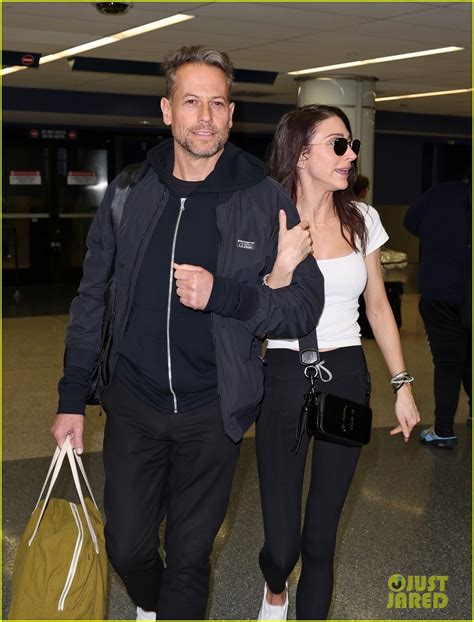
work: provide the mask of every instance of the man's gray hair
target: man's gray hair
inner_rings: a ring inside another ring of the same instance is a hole
[[[201,63],[221,69],[225,74],[227,82],[229,99],[234,79],[233,70],[233,65],[226,53],[217,51],[203,46],[196,45],[194,46],[185,46],[176,51],[169,52],[160,65],[166,81],[166,97],[171,98],[175,88],[176,71],[183,65],[189,63]]]

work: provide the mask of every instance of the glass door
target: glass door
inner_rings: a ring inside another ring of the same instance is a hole
[[[3,171],[4,178],[3,199],[3,255],[4,285],[19,286],[23,284],[78,283],[81,275],[81,266],[86,251],[85,240],[92,219],[105,193],[108,181],[108,148],[83,146],[79,144],[56,143],[49,141],[36,142],[15,136],[15,140],[7,140],[4,148]]]
[[[53,258],[53,277],[56,282],[69,282],[80,279],[82,263],[86,252],[86,237],[91,221],[101,202],[108,184],[107,165],[107,150],[103,148],[95,148],[60,146],[55,151],[55,169],[52,176],[55,198],[55,210],[52,214],[51,251]]]
[[[48,181],[49,171],[49,152],[48,147],[39,143],[33,143],[27,146],[23,143],[11,140],[6,142],[3,161],[3,200],[2,215],[3,219],[2,238],[3,245],[2,254],[5,285],[13,285],[18,286],[25,281],[25,275],[28,275],[27,281],[40,282],[47,280],[50,270],[49,262],[50,254],[49,236],[50,228],[50,213],[51,199]]]

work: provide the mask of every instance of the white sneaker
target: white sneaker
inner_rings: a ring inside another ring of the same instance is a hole
[[[156,620],[156,612],[154,611],[146,611],[141,608],[141,607],[137,606],[137,615],[136,620]]]
[[[265,582],[263,599],[261,607],[258,616],[258,620],[287,620],[288,604],[288,583],[286,583],[286,598],[285,602],[282,606],[272,605],[268,603],[267,598],[267,585]]]

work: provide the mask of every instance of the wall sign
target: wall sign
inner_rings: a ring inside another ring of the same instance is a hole
[[[9,174],[9,181],[10,185],[41,185],[41,175],[40,171],[26,170],[11,170]]]
[[[53,129],[43,129],[33,128],[28,131],[30,138],[34,139],[59,140],[74,140],[74,141],[78,139],[78,132],[75,130]]]
[[[79,185],[86,186],[93,185],[97,184],[97,173],[94,171],[68,171],[67,176],[67,185]]]

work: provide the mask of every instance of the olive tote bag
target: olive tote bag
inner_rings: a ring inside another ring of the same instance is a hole
[[[76,454],[67,438],[61,450],[57,447],[37,503],[21,539],[14,566],[12,581],[12,598],[8,618],[12,620],[100,620],[104,618],[104,610],[107,580],[107,562],[103,532],[103,522],[92,492],[80,457]],[[80,503],[76,504],[63,499],[51,498],[51,492],[67,455]],[[84,499],[78,473],[78,465],[91,497]],[[44,501],[40,500],[51,475],[51,480]]]

